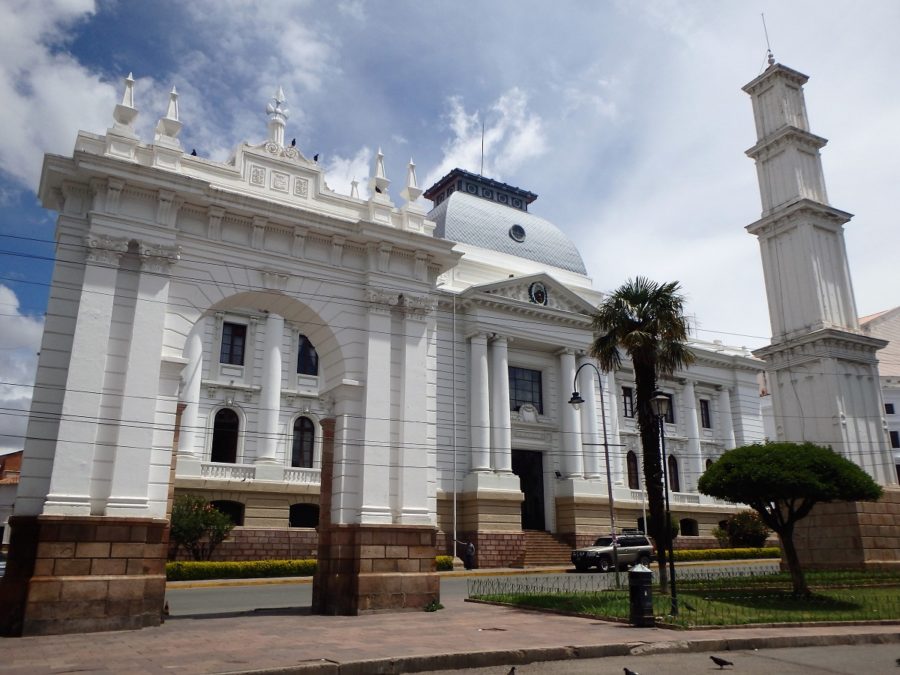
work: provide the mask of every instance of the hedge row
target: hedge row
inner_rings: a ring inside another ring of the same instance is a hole
[[[166,577],[168,581],[180,581],[214,579],[233,579],[275,577],[312,576],[316,569],[316,560],[311,559],[303,560],[271,560],[232,562],[190,561],[170,562],[166,564]]]
[[[453,556],[440,555],[436,557],[436,571],[453,571]]]
[[[674,551],[675,561],[729,560],[765,558],[781,558],[781,550],[777,547],[766,547],[762,548],[731,548],[709,549],[687,549]]]

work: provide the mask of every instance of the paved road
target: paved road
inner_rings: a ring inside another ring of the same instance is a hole
[[[516,666],[515,675],[587,675],[622,674],[626,666],[641,675],[659,675],[675,673],[711,674],[733,672],[737,675],[805,675],[837,674],[844,675],[897,675],[900,671],[896,660],[900,655],[900,644],[878,644],[859,646],[842,646],[768,649],[715,653],[735,664],[721,671],[710,659],[708,652],[632,656],[545,662]],[[508,665],[464,670],[429,671],[420,675],[452,675],[462,673],[469,675],[506,675],[509,671]]]

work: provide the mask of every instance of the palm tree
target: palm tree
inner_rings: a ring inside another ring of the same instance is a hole
[[[677,369],[691,364],[695,358],[686,345],[689,323],[683,313],[684,299],[677,281],[660,284],[641,276],[629,280],[608,296],[599,306],[593,320],[594,329],[599,335],[592,344],[591,352],[603,369],[610,372],[621,365],[623,351],[631,359],[634,371],[637,401],[637,416],[643,451],[644,475],[650,513],[647,533],[655,540],[658,554],[661,590],[667,593],[668,583],[664,500],[659,441],[659,424],[653,414],[650,401],[655,393],[658,375],[670,375]]]

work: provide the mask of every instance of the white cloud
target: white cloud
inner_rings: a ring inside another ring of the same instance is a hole
[[[351,190],[351,182],[354,180],[358,181],[359,196],[366,200],[369,195],[367,184],[373,155],[371,149],[363,146],[353,157],[347,158],[339,156],[334,156],[329,159],[326,166],[326,182],[330,188],[340,194],[349,195]]]
[[[10,288],[0,285],[0,367],[0,450],[17,450],[22,448],[27,424],[27,416],[30,404],[39,348],[43,329],[43,319],[22,314],[17,296]]]

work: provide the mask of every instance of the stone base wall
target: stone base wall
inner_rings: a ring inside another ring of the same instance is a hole
[[[216,561],[244,561],[267,560],[312,559],[317,557],[318,535],[314,528],[260,528],[236,527],[230,534],[214,551],[211,560]],[[174,556],[174,546],[169,546],[169,559],[191,561],[190,555],[183,548],[179,550],[177,557]]]
[[[12,534],[6,572],[0,583],[0,634],[7,636],[22,636],[89,632],[130,629],[159,625],[165,597],[165,566],[168,531],[168,521],[156,519],[56,516],[15,516],[10,519]]]
[[[435,569],[435,528],[426,526],[376,525],[333,525],[321,533],[313,592],[313,612],[327,615],[355,615],[379,611],[415,610],[420,611],[430,603],[440,601],[440,581]]]
[[[875,569],[900,567],[900,488],[885,488],[885,495],[877,502],[840,502],[816,505],[809,516],[799,522],[795,528],[794,540],[800,561],[805,569]]]
[[[474,543],[476,549],[475,560],[475,567],[482,568],[511,567],[517,568],[524,566],[526,544],[524,532],[493,531],[460,533],[461,540]],[[462,557],[463,549],[459,548],[460,557]]]

